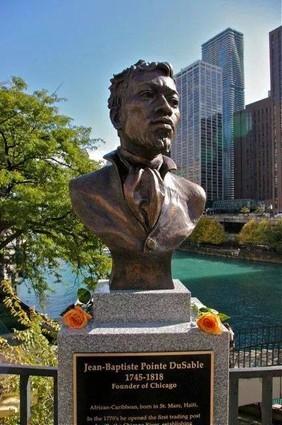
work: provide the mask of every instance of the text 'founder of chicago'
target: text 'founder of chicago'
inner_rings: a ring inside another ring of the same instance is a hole
[[[87,227],[97,235],[109,248],[112,258],[112,270],[110,280],[110,289],[143,289],[147,290],[172,289],[171,262],[172,253],[188,236],[193,230],[204,209],[205,199],[205,192],[200,186],[172,173],[176,166],[172,159],[166,155],[170,150],[180,116],[179,107],[179,98],[174,80],[172,67],[167,62],[145,62],[141,60],[134,65],[113,77],[111,81],[109,103],[110,117],[120,139],[120,147],[103,157],[111,163],[97,171],[74,179],[70,184],[70,192],[74,211]]]

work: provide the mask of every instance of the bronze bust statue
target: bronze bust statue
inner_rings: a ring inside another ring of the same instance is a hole
[[[109,100],[110,117],[120,139],[120,148],[104,156],[111,164],[99,170],[72,180],[70,184],[70,192],[74,211],[87,227],[95,233],[109,248],[113,261],[110,282],[110,289],[142,289],[146,290],[173,289],[173,283],[171,273],[171,259],[174,249],[180,245],[193,230],[204,209],[205,199],[205,192],[200,186],[172,173],[176,166],[172,159],[164,155],[170,151],[171,144],[180,116],[178,95],[173,77],[172,67],[167,63],[148,63],[140,60],[134,65],[113,77],[110,88],[111,94]]]

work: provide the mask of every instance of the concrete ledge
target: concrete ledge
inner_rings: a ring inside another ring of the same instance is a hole
[[[99,282],[93,295],[94,313],[94,324],[108,324],[113,323],[119,326],[132,323],[137,324],[156,323],[184,323],[190,321],[190,315],[191,293],[179,280],[174,280],[174,289],[145,291],[143,290],[109,290],[109,281],[104,281]]]

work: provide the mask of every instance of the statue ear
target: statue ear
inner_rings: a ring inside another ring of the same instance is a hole
[[[110,110],[110,118],[112,123],[115,128],[115,129],[120,130],[121,128],[120,110],[120,109],[115,107]]]

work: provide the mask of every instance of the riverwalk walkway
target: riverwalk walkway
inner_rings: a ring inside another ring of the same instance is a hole
[[[272,251],[268,251],[258,250],[254,251],[250,249],[246,248],[232,248],[221,246],[220,247],[208,245],[193,245],[185,241],[178,250],[188,252],[195,253],[203,255],[208,255],[237,260],[244,260],[262,262],[272,263],[277,264],[282,264],[282,255]]]

